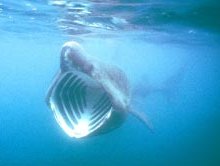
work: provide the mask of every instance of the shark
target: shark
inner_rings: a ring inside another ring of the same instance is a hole
[[[52,111],[57,122],[67,135],[76,138],[81,138],[93,135],[97,135],[111,131],[121,126],[127,118],[128,113],[134,116],[144,124],[152,131],[154,131],[152,125],[145,113],[140,111],[135,110],[131,104],[131,99],[132,97],[130,84],[125,72],[116,65],[109,64],[102,61],[86,52],[84,48],[78,43],[74,41],[68,41],[62,46],[60,58],[60,68],[54,78],[50,86],[46,96],[46,103]]]

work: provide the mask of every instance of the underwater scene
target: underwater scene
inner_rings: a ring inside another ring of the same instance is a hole
[[[131,166],[220,166],[220,2],[216,0],[184,1],[168,0],[34,0],[0,0],[0,95],[0,166]]]

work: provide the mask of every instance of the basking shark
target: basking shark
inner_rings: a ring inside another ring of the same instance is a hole
[[[132,109],[131,102],[131,90],[128,79],[123,71],[119,67],[102,62],[98,59],[89,55],[82,47],[81,45],[73,41],[71,41],[64,44],[61,51],[60,62],[60,68],[51,85],[47,94],[46,101],[49,107],[53,112],[57,122],[60,126],[70,137],[81,138],[91,135],[95,135],[108,132],[120,126],[125,120],[129,112],[136,117],[142,122],[148,126],[148,128],[153,129],[145,114],[136,110]]]

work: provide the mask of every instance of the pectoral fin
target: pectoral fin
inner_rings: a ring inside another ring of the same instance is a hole
[[[138,111],[137,111],[133,109],[129,109],[129,112],[139,120],[146,126],[147,126],[150,131],[153,132],[154,132],[153,126],[151,122],[145,113]]]

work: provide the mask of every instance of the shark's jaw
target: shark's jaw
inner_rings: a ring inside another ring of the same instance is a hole
[[[48,98],[48,102],[49,106],[53,112],[57,122],[60,126],[65,132],[65,133],[71,137],[80,138],[85,137],[89,135],[99,129],[111,116],[113,110],[111,101],[109,97],[105,91],[93,80],[88,76],[81,72],[73,70],[67,72],[61,73],[58,77],[56,83],[52,87],[51,92]]]

